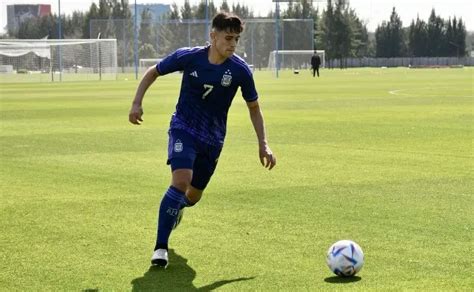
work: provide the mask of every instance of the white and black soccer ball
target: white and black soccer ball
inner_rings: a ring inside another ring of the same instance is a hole
[[[331,271],[337,275],[343,277],[348,277],[353,276],[358,273],[361,269],[364,263],[364,256],[363,252],[361,248],[358,244],[353,241],[349,240],[340,240],[333,244],[329,249],[327,253],[327,264]]]

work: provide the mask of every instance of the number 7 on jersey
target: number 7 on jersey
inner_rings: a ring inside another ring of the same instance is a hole
[[[208,96],[206,95],[209,95],[213,89],[213,85],[206,84],[202,85],[204,86],[205,91],[202,97],[202,99],[204,99]]]

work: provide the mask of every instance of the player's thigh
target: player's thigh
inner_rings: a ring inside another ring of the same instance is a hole
[[[172,175],[172,185],[185,192],[191,182],[193,174],[193,167],[196,156],[196,146],[195,139],[189,134],[186,131],[174,129],[170,129],[169,133],[168,154],[167,164],[171,165]]]
[[[193,178],[192,176],[191,186],[198,190],[204,190],[208,184],[217,166],[218,159],[220,155],[221,149],[220,147],[207,146],[207,150],[203,153],[199,153],[196,157],[193,167]]]

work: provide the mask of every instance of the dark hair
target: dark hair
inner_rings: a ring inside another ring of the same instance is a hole
[[[241,33],[243,30],[243,23],[241,19],[237,16],[233,14],[226,12],[220,12],[213,18],[212,23],[212,28],[218,31],[226,31],[234,33]]]

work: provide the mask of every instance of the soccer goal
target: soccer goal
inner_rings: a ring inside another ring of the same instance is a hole
[[[54,40],[38,39],[34,40],[12,39],[4,39],[0,41],[0,67],[9,69],[7,70],[0,70],[0,82],[50,82],[71,81],[94,80],[115,80],[117,76],[117,47],[115,39],[74,39]]]
[[[314,54],[314,50],[281,50],[277,51],[271,51],[269,55],[268,70],[274,70],[278,67],[278,70],[287,69],[291,69],[295,70],[300,69],[307,69],[311,68],[311,58]],[[316,52],[321,58],[321,67],[325,67],[325,50],[317,50]]]
[[[163,59],[161,58],[141,58],[143,59],[139,59],[139,71],[143,73],[144,72],[150,67],[154,65],[155,65]]]

